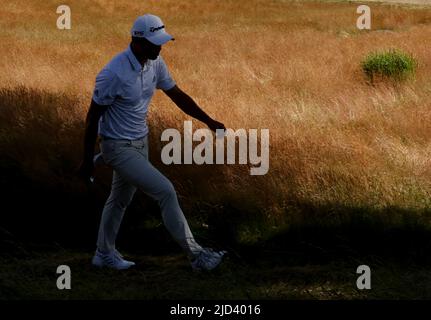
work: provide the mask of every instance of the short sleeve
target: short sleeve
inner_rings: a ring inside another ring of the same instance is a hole
[[[116,74],[108,69],[104,68],[96,77],[95,87],[92,98],[97,104],[102,105],[111,105],[114,101],[117,95],[119,90],[120,84],[119,80]]]
[[[170,75],[166,64],[162,57],[160,55],[159,60],[159,62],[157,68],[157,86],[156,84],[157,89],[166,90],[168,90],[174,87],[176,83],[175,82]]]

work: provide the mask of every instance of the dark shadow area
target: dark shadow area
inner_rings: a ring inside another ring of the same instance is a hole
[[[208,228],[204,234],[217,245],[233,250],[233,258],[251,263],[259,263],[263,260],[271,261],[272,264],[283,264],[296,265],[329,263],[347,258],[358,260],[369,258],[375,260],[382,260],[389,259],[401,264],[416,264],[431,265],[431,243],[430,212],[409,210],[394,207],[377,210],[366,208],[345,207],[335,203],[322,206],[297,202],[294,207],[295,211],[294,217],[303,217],[297,220],[292,219],[284,225],[271,229],[266,221],[259,215],[242,212],[237,208],[227,205],[223,206],[223,212],[208,212]],[[241,237],[240,232],[245,229],[250,233],[254,232],[260,236],[255,236],[255,241],[247,243],[240,241]],[[285,212],[288,217],[290,212]]]
[[[299,208],[304,212],[304,216],[317,212],[319,217],[327,216],[329,221],[321,222],[321,218],[317,221],[303,221],[286,226],[257,245],[248,249],[250,256],[255,256],[254,252],[261,252],[262,257],[272,256],[276,260],[302,264],[315,264],[326,263],[346,257],[354,258],[360,261],[369,258],[380,261],[387,259],[402,264],[431,264],[431,230],[429,226],[429,212],[417,212],[395,208],[387,208],[383,210],[372,210],[368,208],[361,208],[343,207],[336,203],[321,207],[317,207],[310,204],[300,203]],[[344,219],[332,222],[329,217],[334,214],[334,210],[343,214]]]
[[[0,89],[0,170],[1,174],[0,189],[3,201],[0,228],[0,245],[3,253],[19,254],[19,247],[32,250],[62,247],[92,252],[95,247],[98,225],[103,206],[110,192],[111,171],[108,167],[100,170],[94,185],[86,185],[74,175],[80,160],[84,123],[76,113],[80,102],[78,98],[20,87],[13,89]],[[219,166],[193,168],[185,166],[181,170],[195,170],[194,176],[179,188],[184,197],[179,200],[189,209],[187,213],[197,239],[206,245],[231,250],[232,258],[251,262],[266,259],[274,263],[303,264],[328,262],[345,257],[363,257],[367,255],[398,260],[403,263],[413,263],[430,264],[431,248],[430,211],[420,212],[398,208],[387,208],[379,210],[367,208],[343,207],[336,203],[319,206],[302,201],[292,202],[289,206],[293,213],[286,209],[284,225],[275,227],[264,218],[257,207],[252,213],[240,205],[228,202],[224,203],[192,202],[198,198],[187,199],[187,195],[193,194],[195,188],[194,179],[203,184],[214,177],[223,177],[223,167]],[[129,251],[155,255],[181,252],[164,228],[157,203],[138,191],[127,211],[119,235],[118,246]],[[155,165],[160,166],[157,136],[160,119],[154,118],[156,130],[150,141]],[[167,176],[175,181],[179,177],[174,175],[176,168],[166,168]],[[251,234],[252,241],[245,241],[242,235],[245,231]]]
[[[99,222],[104,204],[109,195],[112,172],[111,168],[99,168],[96,173],[96,183],[87,185],[76,176],[76,171],[82,158],[82,151],[85,115],[82,114],[82,105],[89,103],[76,96],[22,87],[0,89],[0,190],[3,201],[3,206],[0,224],[0,238],[3,251],[14,252],[14,242],[42,248],[54,246],[94,250]],[[138,191],[127,211],[120,232],[118,242],[119,246],[154,254],[162,254],[168,251],[173,252],[179,250],[164,228],[158,206],[153,200]],[[151,126],[155,126],[154,133],[150,135],[150,159],[156,167],[161,167],[159,138],[162,128],[174,127],[172,123],[165,122],[161,124],[161,119],[154,115]],[[195,178],[199,176],[198,184],[222,175],[222,166],[216,166],[209,169],[204,166],[196,168],[191,165],[182,168],[186,173],[193,169]],[[171,179],[181,192],[187,194],[200,187],[189,180],[185,183],[180,183],[176,177],[177,168],[164,166],[161,171]]]

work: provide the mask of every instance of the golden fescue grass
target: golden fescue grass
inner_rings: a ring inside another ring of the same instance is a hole
[[[128,45],[130,27],[137,15],[149,12],[160,15],[176,40],[164,46],[162,53],[178,85],[191,95],[209,114],[232,128],[270,128],[270,169],[267,175],[260,177],[249,176],[247,166],[162,168],[174,181],[184,202],[235,203],[238,209],[258,211],[281,217],[294,205],[326,206],[382,209],[392,207],[413,211],[429,209],[431,170],[430,166],[431,106],[431,9],[370,4],[373,16],[372,31],[356,30],[356,5],[349,3],[333,3],[286,1],[169,1],[72,1],[68,3],[72,10],[72,29],[64,32],[56,29],[56,1],[3,2],[0,14],[0,71],[0,86],[10,88],[21,86],[72,96],[80,102],[69,107],[78,120],[83,121],[90,100],[96,74],[113,56]],[[368,85],[360,69],[360,62],[368,52],[395,47],[411,53],[419,62],[416,80],[402,84],[381,83],[376,86]],[[182,121],[188,118],[159,92],[153,100],[150,117],[154,160],[159,166],[160,132],[170,126],[182,128]],[[74,147],[77,162],[81,145]],[[13,109],[14,116],[23,115],[19,109]]]

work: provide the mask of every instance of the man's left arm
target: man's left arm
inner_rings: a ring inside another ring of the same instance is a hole
[[[184,112],[188,115],[196,119],[201,121],[207,125],[214,133],[216,129],[221,129],[225,130],[226,129],[223,123],[217,121],[208,116],[195,102],[189,95],[184,92],[176,85],[174,87],[168,90],[164,90],[164,93]]]

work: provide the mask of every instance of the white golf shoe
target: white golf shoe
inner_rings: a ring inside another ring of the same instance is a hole
[[[192,258],[191,265],[194,271],[209,271],[215,269],[221,262],[223,258],[223,256],[228,252],[224,251],[214,251],[213,249],[209,248],[203,248],[203,249],[193,260]]]
[[[106,267],[118,270],[122,270],[129,269],[130,267],[135,265],[135,263],[134,262],[125,260],[121,254],[116,250],[112,251],[108,253],[103,253],[98,250],[96,250],[96,252],[92,260],[92,264],[95,266],[100,267]]]

